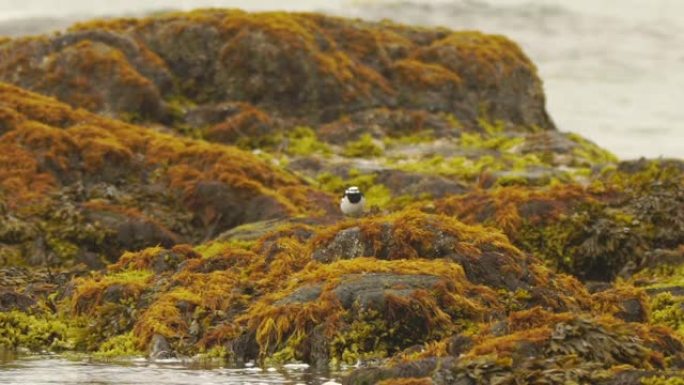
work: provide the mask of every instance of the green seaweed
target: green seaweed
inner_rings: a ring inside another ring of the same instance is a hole
[[[68,350],[73,348],[73,341],[71,337],[70,329],[67,322],[53,315],[47,314],[40,314],[32,315],[17,311],[11,311],[9,312],[0,312],[0,345],[10,349],[25,348],[35,352],[49,351],[58,352]]]
[[[347,143],[342,153],[345,157],[357,157],[366,158],[375,157],[379,156],[383,154],[383,148],[375,141],[371,135],[366,133],[361,136],[358,140]]]

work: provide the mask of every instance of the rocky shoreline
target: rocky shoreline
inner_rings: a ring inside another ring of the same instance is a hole
[[[576,134],[558,132],[545,110],[542,84],[532,63],[513,41],[501,36],[293,13],[249,13],[233,10],[203,10],[137,19],[95,20],[54,35],[0,39],[0,346],[33,351],[84,352],[100,358],[147,355],[153,358],[204,356],[239,363],[253,360],[272,363],[300,361],[316,366],[364,364],[344,381],[350,384],[680,384],[684,365],[684,160],[621,160]],[[350,184],[365,191],[370,208],[362,219],[344,219],[338,211],[337,196]]]

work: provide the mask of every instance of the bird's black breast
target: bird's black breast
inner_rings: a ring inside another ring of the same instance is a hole
[[[363,195],[362,193],[354,193],[352,194],[346,194],[347,197],[350,202],[354,204],[358,203],[362,199]]]

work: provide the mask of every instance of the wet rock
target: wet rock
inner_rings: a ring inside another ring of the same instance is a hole
[[[225,242],[233,240],[240,241],[255,241],[272,233],[274,238],[280,236],[276,230],[292,225],[300,224],[303,226],[294,228],[296,238],[304,240],[307,239],[313,234],[313,230],[307,229],[306,225],[321,225],[329,222],[328,218],[287,218],[283,219],[272,219],[247,223],[233,228],[224,232],[217,236],[214,240],[220,242]]]
[[[247,103],[225,102],[221,103],[201,105],[191,109],[185,114],[184,119],[186,123],[194,127],[206,127],[215,125],[239,114],[249,106]]]
[[[206,228],[206,239],[212,238],[217,233],[231,228],[241,224],[270,219],[287,217],[289,213],[288,209],[279,201],[275,197],[263,195],[255,195],[253,191],[235,186],[231,186],[220,182],[202,181],[197,184],[188,200],[189,205],[196,214],[196,220]]]
[[[622,161],[618,163],[618,171],[628,174],[634,174],[647,171],[649,167],[653,167],[655,161],[657,162],[659,167],[666,169],[671,168],[677,169],[681,172],[684,172],[684,161],[677,159],[659,159],[656,161],[642,157],[641,159]]]
[[[595,293],[604,292],[611,289],[613,287],[611,283],[607,282],[593,281],[586,281],[585,284],[587,288],[588,292],[593,294]]]
[[[468,190],[464,184],[440,176],[406,172],[397,170],[383,170],[378,173],[375,182],[382,184],[388,188],[394,196],[408,195],[416,197],[421,197],[428,196],[432,198],[439,198],[450,195],[461,194]]]
[[[445,358],[447,359],[431,358],[400,363],[392,367],[381,367],[357,369],[342,379],[342,384],[347,385],[369,385],[376,384],[381,381],[391,379],[413,379],[438,375],[434,372],[439,368],[449,368],[452,357]]]
[[[270,134],[274,134],[275,128],[280,124],[264,112],[253,107],[243,107],[241,111],[208,128],[205,132],[204,136],[207,140],[224,143],[238,143],[242,142],[251,143],[259,143],[261,139]]]
[[[449,121],[448,116],[431,113],[425,110],[413,110],[399,109],[393,110],[382,108],[380,109],[373,109],[357,112],[336,121],[322,125],[318,131],[319,137],[329,143],[341,144],[359,139],[364,134],[369,134],[376,138],[383,138],[387,136],[395,137],[429,131],[438,137],[458,136],[458,131]]]
[[[684,296],[684,286],[672,286],[652,288],[645,288],[646,293],[650,296],[655,296],[661,293],[669,293],[675,296]]]
[[[309,347],[308,359],[307,361],[311,363],[314,368],[325,369],[329,368],[329,341],[326,336],[324,324],[315,327],[311,334]]]
[[[329,244],[324,247],[319,248],[314,251],[312,258],[320,262],[328,263],[338,259],[350,259],[363,256],[373,255],[372,245],[365,239],[364,235],[359,227],[352,227],[340,231]]]
[[[106,264],[98,253],[87,251],[81,251],[76,258],[76,263],[81,263],[88,267],[89,269],[94,270],[100,270],[106,267]]]
[[[648,311],[644,303],[640,299],[636,298],[626,298],[620,303],[621,311],[616,316],[628,322],[648,322]]]
[[[117,303],[122,299],[126,297],[127,293],[126,286],[122,284],[115,284],[107,287],[104,291],[102,295],[102,300],[106,302]]]
[[[101,227],[108,230],[108,235],[103,242],[109,246],[106,249],[108,259],[111,261],[117,260],[121,253],[125,250],[129,250],[133,251],[157,245],[161,245],[165,247],[169,247],[182,242],[180,237],[154,221],[142,215],[127,214],[125,210],[119,211],[114,207],[110,209],[106,208],[101,209],[95,208],[90,208],[86,210],[85,215],[87,220],[91,222],[96,223]]]
[[[498,321],[491,326],[490,331],[493,336],[495,336],[499,337],[509,333],[509,326],[507,322],[505,321]]]
[[[526,268],[526,263],[518,261],[514,262],[509,252],[503,251],[492,245],[485,247],[474,254],[461,252],[458,246],[463,240],[457,231],[450,231],[443,226],[444,217],[422,214],[416,217],[410,215],[403,220],[366,219],[364,225],[344,228],[323,240],[314,238],[313,259],[327,263],[337,260],[357,258],[363,256],[371,256],[381,259],[394,259],[416,257],[429,259],[446,258],[459,263],[463,268],[468,279],[473,282],[511,290],[530,287],[530,275]],[[421,231],[430,234],[429,241],[412,238],[410,234]],[[409,228],[404,229],[404,223],[413,223]],[[516,265],[514,269],[502,269],[507,266]],[[415,218],[414,222],[408,217]]]
[[[534,153],[544,153],[556,155],[565,154],[569,154],[578,147],[577,143],[568,138],[567,134],[555,131],[546,131],[527,135],[524,142],[518,149],[519,152],[523,154]]]
[[[543,91],[540,82],[535,80],[536,76],[533,67],[528,65],[529,61],[517,47],[513,47],[505,40],[488,40],[486,36],[478,33],[468,34],[455,33],[418,50],[414,58],[430,64],[438,64],[458,75],[463,80],[461,97],[454,104],[453,109],[472,112],[472,103],[481,98],[485,98],[493,102],[489,111],[491,115],[511,123],[523,125],[536,124],[544,128],[550,128],[554,125],[544,109],[538,108],[539,103],[543,103]],[[509,68],[516,76],[511,78],[491,68],[484,67],[475,60],[459,60],[460,55],[476,55],[479,50],[492,48],[490,60],[494,58],[501,59],[501,65]]]
[[[322,285],[312,285],[308,286],[305,286],[298,289],[293,293],[286,297],[279,300],[274,303],[279,306],[284,305],[295,303],[305,303],[313,301],[319,298],[322,291]]]
[[[462,265],[468,278],[473,282],[500,288],[505,288],[512,290],[529,287],[530,274],[526,269],[525,263],[521,262],[521,269],[517,272],[511,272],[501,269],[501,267],[510,263],[509,257],[502,253],[498,252],[485,252],[475,261],[459,254],[452,254],[451,257]]]
[[[554,168],[537,166],[539,167],[531,167],[524,170],[513,170],[499,171],[492,173],[492,183],[498,182],[499,185],[521,184],[529,186],[543,186],[548,185],[553,178],[564,178],[564,172]]]
[[[36,305],[36,301],[30,297],[16,292],[11,290],[0,289],[0,312],[5,312],[14,310],[18,310],[24,312],[28,311],[31,308]]]
[[[410,172],[389,168],[372,159],[367,160],[355,159],[351,160],[338,158],[323,159],[318,157],[300,157],[289,163],[286,168],[314,178],[319,175],[326,172],[344,179],[349,178],[352,172],[364,175],[373,176],[373,185],[381,185],[387,188],[393,197],[410,196],[418,198],[423,198],[427,197],[438,198],[450,195],[464,193],[467,189],[464,183],[436,175],[414,172]]]
[[[514,43],[502,37],[470,32],[421,29],[308,15],[289,15],[254,14],[213,10],[198,18],[188,14],[151,18],[144,23],[128,23],[128,29],[114,23],[90,26],[86,23],[65,34],[42,40],[10,41],[2,45],[4,61],[0,69],[0,79],[55,96],[74,105],[109,114],[137,116],[158,121],[168,121],[171,115],[162,99],[174,92],[199,103],[246,102],[264,110],[269,114],[304,118],[309,124],[334,121],[351,112],[356,129],[346,130],[339,127],[327,131],[347,131],[350,138],[362,129],[384,131],[433,129],[440,136],[453,128],[440,113],[453,114],[472,125],[477,119],[481,104],[486,101],[492,119],[502,119],[517,125],[553,128],[553,124],[546,115],[540,81],[529,60]],[[478,61],[480,49],[488,50],[488,60],[507,70],[495,71]],[[81,80],[87,71],[89,82]],[[284,21],[285,28],[275,28]]]
[[[448,339],[447,344],[447,353],[452,356],[458,357],[459,355],[464,353],[468,351],[473,345],[473,341],[470,337],[460,334],[458,334]]]
[[[183,80],[178,86],[182,92],[192,100],[206,101],[211,94],[210,89],[206,86],[213,81],[217,68],[216,64],[218,52],[223,42],[220,29],[214,23],[199,23],[181,19],[171,19],[163,21],[160,20],[149,24],[147,28],[140,28],[135,34],[137,39],[143,42],[161,58],[175,76],[183,73]]]
[[[226,345],[227,350],[231,353],[230,358],[237,364],[243,364],[257,358],[259,354],[259,349],[258,345],[254,343],[254,335],[248,334],[243,334],[229,341]]]
[[[344,308],[356,308],[360,310],[365,310],[372,309],[384,311],[387,301],[387,296],[409,297],[418,289],[429,289],[435,286],[440,281],[439,277],[427,275],[403,275],[381,274],[367,274],[359,276],[351,275],[342,277],[341,282],[333,291],[333,292]]]
[[[32,40],[27,42],[17,41],[3,47],[3,56],[8,58],[4,66],[0,67],[0,79],[51,95],[72,105],[111,115],[133,114],[152,119],[164,119],[164,113],[160,94],[169,90],[171,85],[171,76],[159,62],[154,60],[155,55],[130,37],[103,30],[92,30],[65,34],[50,40]],[[12,64],[23,61],[29,65],[25,68],[13,67]]]
[[[149,356],[152,360],[175,358],[176,354],[174,353],[166,339],[161,334],[155,334],[152,339],[150,343],[149,352],[150,350]]]

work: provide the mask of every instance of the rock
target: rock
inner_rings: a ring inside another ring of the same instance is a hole
[[[628,322],[648,322],[648,311],[641,300],[637,298],[628,298],[622,301],[621,306],[622,310],[617,314],[618,317]]]
[[[435,199],[451,195],[463,194],[467,190],[464,184],[436,175],[412,173],[396,170],[383,170],[378,173],[376,179],[376,183],[380,183],[388,188],[394,196],[408,195],[415,197],[423,197],[428,196]]]
[[[459,334],[452,337],[448,339],[447,344],[447,352],[449,355],[457,357],[462,354],[468,351],[473,345],[473,341],[470,337]]]
[[[322,291],[322,285],[312,285],[308,286],[305,286],[298,289],[293,293],[286,297],[279,300],[274,303],[277,305],[286,305],[296,303],[307,303],[318,299]]]
[[[538,133],[530,134],[526,136],[525,140],[518,150],[521,154],[538,153],[546,153],[554,155],[559,155],[570,154],[575,149],[579,147],[577,143],[568,138],[567,134],[555,131],[544,131]]]
[[[655,296],[661,293],[669,293],[675,296],[684,296],[684,285],[679,285],[675,286],[672,286],[652,288],[645,288],[646,292],[651,296]]]
[[[341,283],[334,288],[333,292],[343,307],[349,309],[353,308],[359,311],[366,311],[370,310],[383,311],[386,309],[388,296],[404,297],[410,297],[418,289],[429,289],[435,286],[441,280],[437,277],[428,275],[403,275],[381,274],[366,274],[361,276],[350,275],[341,277]]]
[[[243,364],[257,358],[259,354],[259,349],[258,345],[254,344],[254,335],[244,334],[229,341],[226,345],[227,350],[231,353],[231,360],[238,364]]]
[[[362,226],[342,228],[325,239],[314,239],[312,258],[318,261],[328,263],[336,260],[357,258],[363,256],[370,256],[380,259],[413,258],[424,258],[429,259],[446,258],[460,263],[470,281],[513,290],[530,285],[524,282],[529,279],[524,268],[517,267],[515,272],[501,268],[512,263],[509,254],[495,248],[485,251],[480,250],[473,254],[460,252],[458,245],[464,241],[463,236],[455,228],[447,230],[444,226],[445,217],[422,214],[409,214],[404,219],[383,220],[379,218],[361,219]],[[430,235],[429,240],[414,241],[412,234],[425,231]],[[408,228],[404,228],[406,223],[412,223]],[[476,237],[473,232],[467,236]]]
[[[318,248],[314,251],[312,258],[320,262],[331,262],[337,259],[350,259],[363,256],[373,255],[372,245],[365,238],[363,233],[359,227],[352,227],[340,231],[330,243],[324,247]]]
[[[499,185],[520,184],[531,186],[543,186],[548,185],[553,178],[563,178],[563,172],[551,167],[537,167],[532,167],[525,170],[512,170],[500,171],[492,173],[492,183],[498,183]]]
[[[152,339],[149,349],[149,357],[154,360],[174,358],[176,357],[176,354],[174,353],[166,339],[161,334],[155,334]]]
[[[106,302],[117,303],[123,298],[127,297],[126,290],[127,292],[125,285],[121,284],[115,284],[107,287],[104,291],[102,295],[102,300]]]
[[[190,198],[189,206],[199,215],[196,219],[207,227],[207,238],[211,238],[216,233],[243,223],[255,222],[261,220],[287,216],[287,211],[279,201],[269,197],[253,196],[251,191],[235,188],[219,182],[199,182],[195,188]]]
[[[164,227],[143,215],[137,214],[133,212],[128,212],[124,209],[115,207],[92,207],[86,209],[85,215],[87,220],[107,229],[110,235],[104,239],[104,243],[108,245],[107,250],[107,256],[110,261],[115,261],[121,254],[125,250],[138,250],[148,247],[158,245],[169,247],[182,242],[181,238]]]
[[[2,47],[3,55],[8,58],[0,69],[0,79],[7,81],[15,80],[16,84],[55,96],[60,99],[73,105],[112,115],[135,114],[145,118],[164,119],[164,114],[160,95],[170,89],[171,77],[167,70],[154,58],[154,54],[130,37],[103,30],[90,30],[70,33],[58,36],[51,40],[18,40]],[[28,67],[12,66],[22,62],[31,63]]]
[[[433,358],[404,362],[392,367],[386,367],[364,368],[355,370],[341,380],[343,385],[367,385],[376,384],[384,380],[394,379],[401,383],[423,377],[428,377],[434,374],[437,368],[448,368],[450,365],[451,356],[446,359],[441,359]],[[417,382],[417,384],[423,384],[423,382]],[[387,383],[392,383],[391,380]],[[407,383],[412,384],[412,382]]]
[[[482,104],[487,102],[492,120],[502,119],[515,125],[553,129],[553,124],[546,114],[541,84],[532,64],[516,44],[503,37],[472,32],[454,32],[442,29],[430,30],[301,14],[257,14],[215,10],[202,12],[202,17],[182,13],[150,18],[143,23],[125,23],[129,28],[123,28],[115,21],[81,25],[65,34],[42,40],[11,40],[0,47],[5,60],[0,68],[0,79],[54,96],[73,105],[108,114],[167,122],[173,115],[162,99],[176,93],[187,99],[209,105],[230,102],[248,103],[272,115],[302,118],[309,124],[339,120],[346,114],[353,113],[351,120],[359,127],[347,131],[352,137],[362,129],[383,127],[378,133],[396,128],[409,131],[432,129],[441,136],[453,128],[440,113],[455,115],[462,121],[474,126]],[[487,65],[480,64],[481,50],[487,51]],[[82,81],[85,72],[92,81]],[[496,65],[506,70],[495,71]]]
[[[256,108],[247,106],[242,106],[240,111],[228,117],[221,122],[210,127],[206,131],[204,137],[208,140],[224,143],[259,143],[261,138],[263,138],[270,134],[273,134],[280,123],[271,118],[268,114]]]
[[[330,143],[341,144],[359,139],[364,134],[369,134],[376,138],[396,137],[425,132],[430,132],[437,137],[458,136],[458,129],[451,124],[447,116],[429,112],[425,110],[416,110],[379,108],[356,112],[333,122],[322,125],[318,132],[320,138]]]
[[[246,109],[251,108],[247,103],[225,102],[224,103],[208,104],[198,106],[187,111],[184,116],[185,123],[195,127],[209,127],[220,123],[241,113]]]
[[[0,312],[6,312],[14,310],[18,310],[23,312],[27,312],[28,310],[36,305],[36,301],[30,297],[10,290],[0,289]]]
[[[684,172],[684,161],[680,159],[661,159],[655,160],[647,159],[642,157],[642,158],[635,160],[621,161],[618,165],[618,171],[628,174],[635,174],[647,171],[649,167],[653,167],[653,165],[657,163],[659,167],[666,169],[671,168],[679,170],[680,172]]]
[[[280,228],[284,228],[291,225],[295,225],[296,236],[301,239],[306,239],[312,235],[312,231],[307,229],[307,225],[320,225],[330,223],[329,218],[287,218],[285,219],[271,219],[247,223],[233,228],[218,235],[214,240],[219,242],[238,241],[255,241],[265,236],[273,233]]]

